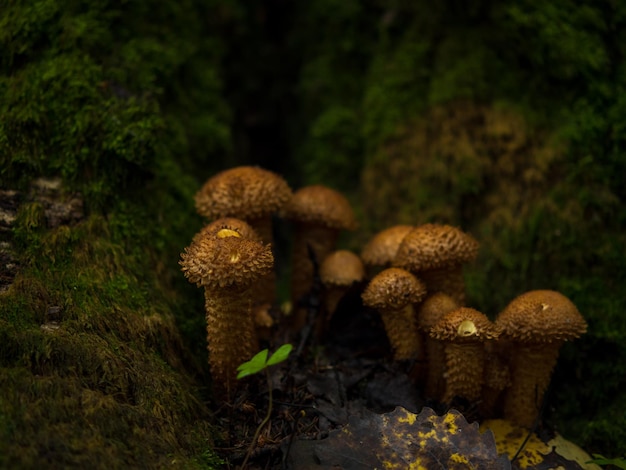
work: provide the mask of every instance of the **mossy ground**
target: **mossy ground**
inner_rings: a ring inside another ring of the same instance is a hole
[[[228,108],[219,95],[220,41],[210,34],[212,4],[191,1],[151,4],[147,2],[66,2],[44,0],[35,2],[15,2],[0,11],[0,162],[0,187],[21,191],[19,210],[11,232],[2,232],[2,239],[10,244],[20,266],[16,277],[0,303],[0,377],[3,394],[0,404],[1,466],[15,468],[47,464],[51,469],[72,466],[100,468],[135,467],[210,467],[220,461],[212,453],[208,385],[202,300],[183,293],[194,290],[180,278],[177,263],[179,252],[201,225],[191,206],[194,188],[199,184],[191,174],[199,167],[209,174],[213,152],[229,150]],[[84,215],[80,220],[51,225],[45,215],[46,208],[32,192],[33,181],[40,177],[61,179],[63,197],[83,201]]]

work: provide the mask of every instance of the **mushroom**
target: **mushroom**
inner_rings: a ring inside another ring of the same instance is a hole
[[[274,325],[274,318],[269,314],[270,306],[267,302],[262,304],[259,301],[263,294],[262,289],[265,288],[264,283],[257,283],[252,286],[253,310],[253,319],[256,329],[257,335],[261,339],[268,339],[270,335],[272,326]],[[211,232],[217,230],[224,229],[236,231],[244,238],[256,241],[261,241],[260,237],[254,229],[247,223],[237,218],[226,217],[218,219],[204,227],[199,233],[194,236],[194,239],[204,237],[206,232]],[[223,230],[222,234],[228,233]]]
[[[273,268],[273,257],[269,245],[243,237],[240,230],[231,228],[223,228],[218,225],[214,230],[204,230],[197,235],[181,255],[182,271],[189,281],[205,289],[205,305],[207,320],[207,336],[210,366],[216,393],[229,402],[235,389],[236,377],[236,368],[242,363],[250,359],[259,349],[252,316],[252,301],[250,288],[253,283]]]
[[[461,397],[471,402],[476,402],[480,399],[483,384],[484,362],[484,341],[498,337],[499,332],[496,326],[482,313],[472,308],[461,307],[446,314],[431,328],[430,336],[443,342],[446,359],[445,384],[445,391],[442,398],[442,402],[449,403],[456,397]]]
[[[248,223],[259,235],[265,243],[272,243],[272,214],[282,208],[292,195],[291,189],[282,177],[270,171],[258,167],[248,166],[240,166],[223,171],[210,178],[195,195],[196,210],[201,215],[210,219],[233,217],[240,219]],[[275,273],[273,269],[258,284],[256,299],[257,304],[272,304],[275,299]]]
[[[442,292],[437,292],[427,296],[417,310],[417,325],[419,329],[425,337],[425,347],[428,367],[427,365],[426,382],[424,392],[427,398],[438,400],[442,399],[445,389],[445,382],[443,376],[445,372],[445,366],[446,362],[444,349],[442,341],[430,337],[430,329],[445,315],[461,306],[450,296]]]
[[[398,249],[403,239],[414,227],[409,225],[396,225],[381,231],[374,235],[361,251],[361,258],[366,266],[371,270],[377,267],[389,267],[394,259]]]
[[[465,287],[462,270],[462,265],[477,258],[479,244],[474,238],[455,227],[447,225],[431,224],[425,224],[415,228],[405,236],[398,249],[393,265],[411,271],[423,279],[430,293],[441,291],[451,296],[462,306],[465,302]]]
[[[309,252],[309,247],[320,264],[335,248],[338,236],[341,230],[353,230],[357,227],[354,213],[347,199],[337,191],[321,185],[315,185],[302,188],[295,192],[290,200],[283,209],[283,216],[293,222],[295,226],[295,234],[292,257],[291,294],[293,309],[292,327],[298,331],[306,322],[306,310],[300,306],[301,300],[309,291],[313,282],[313,266]]]
[[[365,279],[365,268],[360,258],[352,252],[347,250],[339,250],[332,253],[325,258],[320,267],[320,277],[325,289],[325,308],[326,314],[325,323],[328,324],[340,301],[352,285]]]
[[[389,268],[382,271],[371,280],[362,295],[364,305],[376,309],[380,314],[393,351],[394,360],[403,360],[420,359],[423,354],[423,348],[416,324],[416,318],[413,305],[422,301],[426,294],[425,285],[411,273],[399,268]]]
[[[574,304],[566,297],[558,292],[550,290],[532,290],[513,299],[496,318],[496,323],[502,330],[502,339],[509,341],[512,347],[510,358],[510,365],[512,384],[505,393],[504,402],[504,417],[518,425],[528,428],[533,426],[540,410],[544,394],[549,384],[552,372],[557,362],[559,351],[564,342],[578,337],[586,332],[587,324]]]

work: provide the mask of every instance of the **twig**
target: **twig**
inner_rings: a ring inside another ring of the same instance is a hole
[[[273,406],[272,393],[272,389],[269,372],[268,368],[265,368],[265,372],[267,380],[268,386],[269,395],[268,397],[269,401],[268,408],[266,415],[262,421],[257,428],[254,435],[247,452],[241,467],[242,470],[246,468],[246,465],[253,451],[262,428],[266,425],[269,420],[271,416]]]

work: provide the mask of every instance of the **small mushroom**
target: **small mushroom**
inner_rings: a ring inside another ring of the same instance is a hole
[[[365,268],[360,258],[352,252],[347,250],[339,250],[332,253],[325,258],[320,267],[320,277],[325,289],[324,301],[325,299],[326,324],[328,324],[340,301],[353,284],[363,281],[365,277]]]
[[[461,306],[450,296],[442,292],[437,292],[427,296],[417,310],[417,322],[418,328],[425,337],[425,346],[427,361],[426,385],[424,391],[426,397],[432,399],[441,400],[445,390],[445,383],[444,379],[445,367],[446,362],[444,348],[442,342],[430,336],[430,329],[445,315]]]
[[[558,292],[550,290],[533,290],[525,293],[513,299],[496,318],[496,323],[502,330],[502,339],[512,342],[512,352],[510,358],[510,365],[512,384],[505,393],[504,402],[504,417],[520,426],[531,428],[536,420],[561,347],[565,341],[574,339],[586,332],[587,324],[574,304],[566,297]]]
[[[398,249],[403,239],[414,227],[409,225],[396,225],[381,231],[374,235],[364,247],[361,252],[361,258],[366,266],[371,271],[378,267],[386,268],[390,267],[396,255]]]
[[[190,282],[205,288],[205,305],[207,320],[207,335],[210,366],[216,393],[226,401],[230,401],[236,386],[236,368],[242,363],[250,359],[259,349],[252,316],[252,298],[249,290],[253,283],[273,268],[273,258],[269,245],[265,245],[261,242],[244,238],[238,229],[216,227],[214,230],[205,230],[196,236],[182,254],[180,263],[184,274]]]
[[[291,189],[282,177],[270,171],[255,166],[240,166],[223,171],[210,178],[195,195],[196,210],[201,215],[211,220],[218,218],[231,217],[240,219],[248,223],[259,235],[265,243],[273,243],[272,228],[272,215],[280,210],[288,201],[292,194]],[[270,270],[266,276],[258,282],[257,295],[255,301],[258,305],[274,303],[275,298],[275,281],[276,277],[274,270]]]
[[[292,257],[291,290],[293,309],[292,327],[298,331],[306,322],[306,310],[300,306],[301,299],[310,291],[313,281],[313,265],[310,258],[309,247],[320,264],[335,249],[338,236],[341,230],[354,230],[356,226],[355,216],[350,204],[346,198],[337,191],[321,185],[314,185],[301,188],[294,193],[292,198],[283,209],[283,217],[293,222],[295,227],[295,233]]]
[[[371,280],[362,295],[364,305],[376,309],[380,314],[389,340],[392,348],[395,360],[403,360],[420,359],[423,354],[423,347],[416,323],[416,318],[413,305],[422,301],[426,295],[426,289],[424,284],[412,274],[405,270],[398,268],[389,268],[382,271]]]
[[[462,306],[465,302],[465,286],[462,269],[463,264],[475,259],[477,255],[479,244],[474,238],[457,228],[448,225],[426,224],[415,228],[405,236],[398,249],[393,265],[410,271],[423,279],[430,293],[441,291],[451,296]]]
[[[445,385],[445,391],[442,398],[442,402],[449,403],[456,397],[461,397],[471,402],[476,402],[480,400],[483,383],[484,363],[484,341],[498,337],[498,328],[482,313],[472,308],[462,307],[445,314],[431,329],[430,336],[443,342],[446,358]]]

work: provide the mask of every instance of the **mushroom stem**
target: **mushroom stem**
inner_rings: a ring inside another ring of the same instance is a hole
[[[296,229],[292,257],[291,289],[293,309],[291,324],[293,329],[299,331],[306,322],[307,310],[299,305],[303,297],[309,293],[313,283],[313,265],[309,255],[308,247],[310,246],[318,262],[321,263],[335,248],[339,232],[338,230],[316,225],[301,223],[296,223]]]
[[[512,384],[506,393],[504,401],[504,417],[517,425],[528,428],[532,427],[540,411],[544,394],[549,384],[552,372],[557,362],[559,350],[564,341],[554,341],[546,344],[517,344],[515,354],[511,359],[511,368]]]
[[[253,288],[253,295],[255,306],[264,306],[267,304],[272,305],[276,300],[276,273],[274,267],[269,273],[258,280]],[[255,231],[262,241],[267,244],[272,244],[273,240],[272,220],[271,216],[266,216],[253,219],[248,219],[247,222]],[[259,325],[260,330],[263,327]]]
[[[325,289],[325,322],[327,325],[330,321],[339,303],[346,294],[350,287],[351,286],[326,286]]]
[[[429,293],[441,292],[446,294],[453,298],[459,305],[465,305],[466,292],[465,291],[465,282],[463,276],[462,265],[437,269],[420,271],[419,275],[426,285]]]
[[[432,399],[441,400],[445,389],[445,383],[443,375],[445,372],[445,364],[446,364],[444,347],[442,341],[427,336],[425,339],[425,346],[428,366],[427,369],[426,383],[424,392],[426,397]]]
[[[508,364],[505,359],[505,341],[501,340],[490,340],[485,343],[485,358],[484,381],[482,393],[482,397],[479,409],[482,418],[493,418],[502,416],[502,405],[503,391],[511,386],[511,378]]]
[[[424,348],[422,342],[422,338],[417,329],[415,312],[412,305],[410,304],[399,310],[386,309],[379,312],[381,316],[385,329],[387,335],[394,353],[394,360],[401,360],[422,359]]]
[[[252,305],[249,286],[235,288],[205,289],[205,302],[209,359],[215,390],[217,394],[229,402],[233,391],[236,387],[236,369],[242,363],[250,359],[258,350],[258,342],[252,315]]]
[[[467,343],[445,343],[446,366],[445,379],[445,390],[442,401],[449,403],[457,396],[462,397],[471,402],[480,400],[483,379],[484,359],[484,345],[480,342],[469,342]]]

